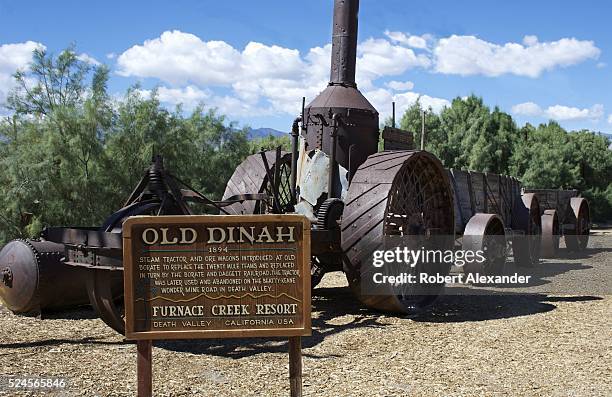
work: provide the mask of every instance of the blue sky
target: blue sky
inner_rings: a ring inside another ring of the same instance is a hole
[[[299,108],[302,94],[310,100],[324,87],[328,77],[332,0],[284,1],[209,1],[87,2],[77,1],[31,2],[0,0],[0,102],[10,87],[10,74],[27,64],[29,51],[37,44],[55,53],[74,42],[83,59],[105,63],[111,67],[110,91],[118,95],[135,82],[141,82],[144,93],[158,85],[160,98],[170,107],[181,101],[188,110],[200,102],[217,107],[231,119],[255,127],[269,127],[286,130]],[[360,5],[358,80],[360,88],[384,117],[389,113],[391,100],[396,100],[400,112],[417,98],[437,110],[453,98],[474,93],[482,96],[489,106],[500,106],[520,122],[537,123],[555,119],[568,129],[584,128],[612,133],[612,79],[608,78],[612,64],[612,33],[609,20],[612,10],[610,2],[529,1],[498,2],[472,1],[438,1],[362,0]]]

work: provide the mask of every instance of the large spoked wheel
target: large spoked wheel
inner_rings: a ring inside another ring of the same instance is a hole
[[[515,212],[518,220],[519,230],[523,233],[514,237],[512,245],[515,264],[520,267],[529,267],[538,263],[539,259],[541,239],[541,216],[539,202],[534,193],[526,193],[521,196],[522,200],[517,203],[517,207]]]
[[[541,257],[546,258],[552,258],[556,256],[558,252],[560,239],[560,229],[557,211],[553,209],[544,210],[544,213],[541,218],[542,228]]]
[[[238,166],[227,184],[223,199],[236,195],[263,192],[273,199],[274,186],[278,193],[279,209],[284,213],[294,211],[290,190],[291,158],[291,153],[283,152],[279,163],[276,165],[276,151],[266,151],[266,156],[268,164],[271,169],[272,178],[268,177],[263,160],[260,154],[251,155]],[[229,214],[265,214],[274,212],[274,204],[270,202],[258,201],[246,201],[233,204],[224,208]],[[312,290],[318,285],[325,273],[325,263],[329,258],[312,256],[311,286]]]
[[[565,235],[565,240],[567,248],[572,251],[580,251],[585,250],[588,244],[590,229],[590,213],[588,203],[586,199],[579,197],[573,197],[570,202],[571,209],[574,216],[574,226],[573,230],[569,230]]]
[[[400,289],[394,288],[387,294],[371,295],[362,291],[362,281],[367,274],[373,252],[385,245],[388,237],[427,236],[433,235],[452,236],[454,232],[453,196],[446,172],[437,158],[425,151],[389,151],[371,155],[357,170],[350,185],[341,224],[342,246],[344,253],[344,268],[350,287],[362,303],[375,310],[403,313],[417,313],[433,302],[443,288],[444,284],[432,284],[416,286],[408,284]],[[447,275],[451,267],[446,263],[428,263],[426,267],[406,268],[406,272]]]
[[[250,155],[237,167],[227,184],[223,197],[224,200],[236,195],[247,194],[266,193],[269,197],[273,198],[273,187],[277,187],[280,212],[292,212],[292,203],[290,189],[291,157],[291,153],[282,152],[278,166],[276,162],[276,151],[266,151],[265,156],[272,175],[269,179],[261,154]],[[273,212],[273,202],[246,200],[224,207],[224,210],[231,214],[261,214]]]
[[[476,252],[481,251],[486,261],[480,262],[476,260],[465,263],[463,269],[465,274],[484,275],[503,275],[506,258],[506,250],[505,231],[502,219],[498,215],[494,214],[477,213],[471,218],[466,226],[462,240],[462,250],[467,251]]]

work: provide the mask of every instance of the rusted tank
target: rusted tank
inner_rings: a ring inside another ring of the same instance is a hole
[[[46,241],[22,240],[13,240],[3,247],[0,253],[0,270],[2,278],[0,285],[0,299],[8,309],[16,313],[27,313],[38,314],[43,311],[59,309],[88,303],[88,298],[85,283],[86,270],[72,267],[63,262],[64,252],[64,245]]]

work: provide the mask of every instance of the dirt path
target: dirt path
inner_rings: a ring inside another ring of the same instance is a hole
[[[612,296],[584,294],[568,296],[543,293],[511,296],[445,296],[438,301],[431,313],[421,318],[409,319],[379,315],[362,308],[351,296],[342,273],[333,273],[325,276],[313,299],[313,336],[304,340],[304,393],[309,396],[573,396],[611,396],[612,389]],[[135,389],[135,345],[126,343],[88,310],[59,313],[46,320],[18,317],[0,306],[0,374],[64,377],[70,382],[66,390],[31,395],[100,396],[133,396]],[[211,341],[158,342],[154,349],[154,391],[159,396],[288,396],[287,346],[285,340]],[[564,277],[570,284],[591,271],[609,278],[612,265],[612,250],[596,247],[581,257],[543,262],[542,266],[565,266],[564,271],[550,272],[549,277]],[[14,392],[4,390],[0,395],[13,396]]]

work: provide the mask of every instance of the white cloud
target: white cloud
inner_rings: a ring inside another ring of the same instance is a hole
[[[605,68],[608,65],[604,62],[600,62],[596,64],[596,67],[599,69]]]
[[[187,108],[203,101],[208,106],[218,106],[221,112],[232,116],[248,116],[292,114],[299,113],[302,95],[311,100],[325,87],[329,79],[331,44],[315,47],[303,53],[295,49],[250,41],[242,50],[222,41],[205,41],[195,35],[175,30],[164,32],[158,37],[133,46],[117,56],[118,74],[126,76],[157,79],[165,85],[158,89],[160,100],[172,104],[183,102]],[[511,43],[500,45],[484,41],[472,36],[452,36],[436,41],[429,35],[416,36],[401,32],[385,31],[386,38],[369,38],[358,44],[356,79],[361,91],[375,97],[372,101],[379,110],[390,105],[391,100],[410,105],[421,95],[412,91],[414,83],[401,79],[407,71],[421,68],[442,73],[470,75],[479,74],[494,76],[506,73],[535,77],[545,70],[577,63],[590,58],[596,58],[600,52],[592,42],[566,38],[551,42],[540,42],[536,36],[524,36],[523,44]],[[420,102],[437,110],[448,104],[448,100],[423,95]],[[549,111],[519,103],[513,111],[518,114],[543,114]],[[578,117],[553,107],[549,112],[557,117]],[[591,118],[594,109],[587,109]]]
[[[116,54],[113,52],[106,54],[106,58],[108,59],[112,59],[111,60],[116,58]]]
[[[14,86],[14,80],[12,76],[17,70],[22,70],[27,68],[32,59],[32,53],[35,48],[45,48],[42,44],[31,41],[26,42],[0,45],[0,106],[4,103],[9,92]]]
[[[410,69],[419,67],[424,68],[428,68],[431,64],[431,60],[424,54],[417,54],[411,49],[403,47],[398,45],[394,45],[387,40],[370,38],[363,42],[358,47],[357,72],[357,83],[367,88],[374,79],[384,76],[391,76],[400,75]]]
[[[517,115],[530,116],[538,116],[542,114],[542,110],[540,106],[532,102],[526,102],[520,104],[514,105],[511,109],[512,113]]]
[[[331,45],[311,48],[303,57],[298,50],[254,42],[248,43],[242,51],[222,41],[204,41],[195,35],[174,30],[162,33],[159,38],[145,41],[142,45],[136,45],[117,56],[118,73],[123,76],[158,79],[175,89],[182,87],[221,89],[229,89],[230,93],[219,94],[211,93],[205,98],[207,105],[216,106],[231,115],[237,115],[233,106],[237,106],[241,112],[251,111],[254,116],[272,112],[298,114],[302,96],[312,99],[324,88],[329,79]],[[357,81],[362,89],[372,89],[377,78],[402,74],[410,69],[418,67],[427,68],[431,63],[429,58],[410,49],[383,39],[368,39],[358,46]],[[176,92],[167,102],[175,103],[172,99],[184,97],[184,92]],[[408,90],[408,83],[400,83]],[[161,87],[159,93],[161,99]]]
[[[82,54],[77,55],[77,59],[78,59],[83,62],[87,63],[93,66],[97,66],[101,65],[101,63],[93,57],[85,53],[80,53]]]
[[[560,121],[577,120],[600,120],[604,115],[604,106],[601,104],[596,104],[589,108],[585,108],[581,109],[576,107],[571,107],[563,105],[554,105],[544,109],[538,105],[532,102],[526,102],[512,106],[512,113],[518,115],[534,117],[540,116]]]
[[[545,110],[544,115],[552,119],[563,121],[570,120],[598,120],[602,118],[604,114],[604,108],[602,104],[597,104],[589,108],[580,109],[580,108],[558,105],[550,106]]]
[[[413,89],[414,87],[414,83],[410,81],[401,82],[399,81],[390,81],[385,84],[388,88],[389,88],[396,91],[408,91]]]
[[[473,36],[461,36],[454,35],[439,40],[434,50],[435,70],[440,73],[466,75],[472,75],[481,74],[494,77],[504,74],[512,74],[536,78],[544,71],[576,64],[589,59],[597,59],[601,52],[592,41],[583,41],[572,38],[563,38],[557,41],[547,42],[539,42],[535,36],[526,36],[523,41],[524,45],[516,43],[507,43],[500,45],[488,42]]]
[[[409,47],[420,49],[428,49],[428,43],[433,39],[431,35],[426,34],[421,36],[411,35],[407,34],[403,32],[391,31],[387,30],[383,33],[393,42],[405,45]]]
[[[158,87],[158,96],[161,101],[172,104],[185,104],[188,108],[192,108],[196,106],[210,97],[210,93],[191,85],[184,88],[178,88]]]
[[[425,109],[431,107],[434,112],[438,113],[446,106],[450,106],[450,102],[446,99],[433,97],[415,92],[410,92],[394,93],[388,90],[380,88],[369,91],[363,93],[372,104],[380,113],[380,120],[383,121],[391,116],[391,103],[396,101],[396,117],[401,115],[412,105],[418,100]]]
[[[609,124],[612,124],[612,114],[609,115],[607,120]]]
[[[145,41],[143,45],[135,45],[121,54],[117,60],[119,67],[119,74],[125,76],[133,76],[147,78],[156,78],[174,85],[181,85],[192,83],[217,85],[222,84],[229,84],[240,71],[239,67],[240,53],[223,41],[214,41],[204,42],[197,36],[175,30],[164,32],[159,38]]]

